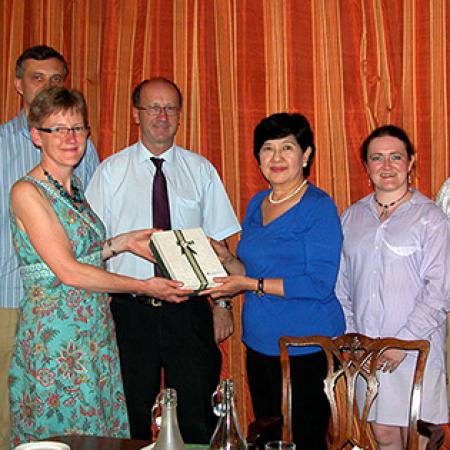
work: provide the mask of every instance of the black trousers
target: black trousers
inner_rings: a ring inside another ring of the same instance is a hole
[[[162,368],[164,375],[164,387],[176,388],[178,401],[177,412],[180,429],[184,442],[208,444],[217,420],[211,410],[211,396],[219,381],[221,365],[221,354],[214,340],[212,313],[209,303],[205,298],[197,297],[180,304],[162,302],[162,306],[157,307],[139,302],[133,296],[121,294],[112,297],[111,308],[115,322],[132,439],[151,439],[151,408],[160,389]]]
[[[291,380],[292,386],[292,419],[293,437],[298,450],[326,450],[326,434],[330,417],[330,408],[324,389],[323,381],[326,376],[327,364],[325,353],[321,351],[310,354],[290,357]],[[281,391],[282,385],[280,356],[268,356],[255,351],[247,346],[247,369],[250,392],[256,420],[263,417],[281,417]]]

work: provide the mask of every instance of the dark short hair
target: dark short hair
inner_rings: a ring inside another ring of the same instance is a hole
[[[179,107],[182,108],[183,97],[181,91],[177,85],[172,81],[164,77],[154,77],[149,79],[144,80],[137,85],[134,89],[132,95],[133,106],[135,107],[140,106],[140,99],[141,91],[144,86],[149,83],[158,82],[162,82],[166,83],[171,86],[175,89],[179,98]]]
[[[79,113],[83,116],[84,125],[88,127],[88,115],[86,102],[82,94],[78,91],[61,87],[50,87],[41,91],[32,101],[27,119],[30,128],[34,127],[36,128],[40,127],[45,119],[51,115],[58,112],[71,110]]]
[[[64,70],[63,76],[65,79],[68,73],[68,69],[67,62],[61,54],[51,47],[43,45],[39,45],[28,48],[24,51],[19,57],[16,62],[16,78],[22,78],[24,74],[25,68],[25,64],[26,60],[31,59],[37,60],[41,61],[49,59],[54,58],[58,60],[63,64]]]
[[[288,113],[284,112],[274,114],[261,120],[255,128],[254,133],[254,156],[260,164],[260,151],[264,143],[268,140],[285,138],[290,135],[294,136],[301,149],[305,152],[310,146],[311,152],[307,164],[303,171],[305,178],[309,175],[312,161],[315,153],[314,136],[308,120],[302,114],[296,113]]]
[[[387,125],[381,126],[372,131],[368,137],[364,140],[361,146],[361,157],[364,163],[367,163],[368,153],[368,148],[370,144],[375,138],[387,136],[394,137],[398,139],[404,143],[409,161],[413,157],[414,153],[414,147],[407,134],[403,129],[394,125]]]

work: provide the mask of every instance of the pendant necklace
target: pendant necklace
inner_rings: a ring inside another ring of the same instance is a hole
[[[51,184],[55,187],[62,197],[69,201],[73,206],[81,212],[85,209],[83,204],[84,202],[84,197],[82,193],[74,183],[71,176],[71,189],[74,195],[70,195],[67,191],[57,180],[53,178],[51,174],[41,165],[43,172],[50,184]]]
[[[269,193],[268,199],[271,204],[279,204],[284,202],[288,200],[301,191],[302,188],[307,184],[307,180],[305,179],[297,188],[285,197],[280,199],[276,200],[273,199],[273,190]]]
[[[388,217],[389,213],[389,209],[401,202],[406,196],[409,192],[410,192],[408,188],[405,193],[400,196],[399,198],[392,202],[386,204],[379,202],[375,194],[374,198],[377,205],[381,207],[382,209],[379,215],[379,219],[382,220]]]

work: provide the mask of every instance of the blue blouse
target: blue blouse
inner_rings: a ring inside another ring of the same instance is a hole
[[[258,352],[268,355],[279,355],[278,340],[280,336],[300,336],[317,335],[334,336],[344,333],[345,325],[343,312],[335,293],[335,284],[339,267],[342,238],[340,222],[334,203],[326,193],[310,183],[301,201],[277,218],[264,226],[262,222],[261,203],[270,191],[264,191],[255,195],[249,203],[243,225],[242,236],[238,246],[238,255],[245,267],[246,275],[253,278],[282,278],[284,283],[284,297],[270,295],[258,296],[253,292],[246,293],[243,311],[243,340],[246,345]],[[291,354],[296,355],[310,353],[318,350],[311,347],[292,349]]]

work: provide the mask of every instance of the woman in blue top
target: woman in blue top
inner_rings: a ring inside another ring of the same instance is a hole
[[[312,131],[306,118],[299,114],[278,113],[264,119],[256,126],[254,134],[254,153],[264,177],[270,183],[270,189],[256,194],[249,203],[236,259],[224,246],[214,242],[215,249],[231,276],[216,279],[221,285],[208,291],[213,297],[232,296],[245,290],[245,302],[243,312],[243,340],[247,347],[247,368],[251,397],[256,418],[281,415],[281,370],[279,360],[278,338],[285,335],[296,336],[320,335],[331,336],[342,334],[345,328],[343,312],[334,291],[339,264],[342,239],[341,227],[335,205],[328,195],[306,180],[315,151]],[[291,354],[293,421],[294,440],[301,449],[326,449],[325,437],[329,418],[329,406],[323,390],[323,380],[326,375],[326,362],[323,352],[310,347],[292,349]]]

